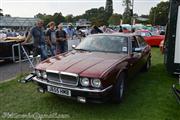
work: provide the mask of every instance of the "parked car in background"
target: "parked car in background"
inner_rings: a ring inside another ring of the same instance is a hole
[[[124,87],[125,89],[127,79],[132,78],[138,71],[142,70],[146,71],[150,68],[151,62],[151,47],[144,41],[143,37],[134,34],[122,33],[114,33],[112,34],[98,34],[90,35],[87,37],[73,50],[67,53],[61,54],[50,58],[40,63],[35,67],[35,71],[36,75],[33,79],[38,84],[40,92],[49,92],[69,98],[71,98],[83,103],[88,102],[103,102],[107,100],[111,99],[115,102],[119,103],[122,99],[124,95]]]
[[[134,27],[133,28],[136,30],[140,30],[146,27],[142,24],[136,24],[132,26]]]
[[[141,35],[150,46],[159,46],[161,42],[161,41],[165,39],[165,35],[153,35],[150,31],[146,30],[139,30],[135,32],[137,33],[135,34]]]
[[[129,24],[123,24],[121,26],[124,34],[125,33],[131,33],[132,29],[132,26]]]

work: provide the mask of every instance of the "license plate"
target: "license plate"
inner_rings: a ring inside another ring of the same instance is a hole
[[[71,96],[71,91],[66,89],[59,88],[51,86],[47,86],[47,91],[53,93],[65,96]]]

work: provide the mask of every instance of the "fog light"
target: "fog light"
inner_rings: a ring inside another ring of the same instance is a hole
[[[86,98],[84,97],[79,97],[78,95],[77,100],[82,103],[86,103]]]

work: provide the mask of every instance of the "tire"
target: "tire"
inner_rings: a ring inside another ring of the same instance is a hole
[[[151,65],[151,58],[148,58],[148,59],[145,65],[142,70],[146,72],[150,69]]]
[[[123,71],[119,76],[114,88],[113,97],[113,102],[116,103],[120,103],[122,100],[124,95],[125,85],[125,74]]]

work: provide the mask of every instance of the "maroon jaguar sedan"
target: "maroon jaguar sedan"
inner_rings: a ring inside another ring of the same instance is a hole
[[[150,68],[151,62],[151,46],[147,45],[143,38],[140,36],[132,34],[127,34],[115,33],[113,34],[101,34],[91,35],[87,37],[76,47],[71,51],[67,53],[58,55],[50,58],[42,62],[36,66],[35,71],[36,75],[33,79],[33,81],[37,82],[39,87],[39,91],[44,93],[45,91],[59,95],[69,98],[75,99],[80,102],[103,102],[110,99],[118,103],[123,99],[124,93],[125,84],[127,79],[133,77],[137,72],[141,70],[146,71]]]

